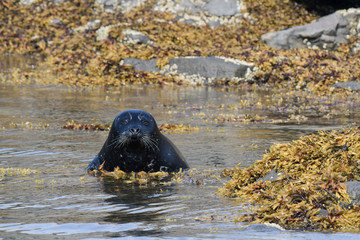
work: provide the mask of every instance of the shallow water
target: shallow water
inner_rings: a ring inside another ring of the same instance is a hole
[[[309,232],[282,231],[263,225],[255,225],[245,229],[243,224],[231,222],[231,218],[243,209],[232,200],[219,198],[214,192],[223,184],[218,181],[207,181],[202,186],[189,181],[175,183],[170,186],[136,186],[128,184],[121,184],[108,180],[102,181],[85,173],[85,168],[100,149],[107,136],[107,132],[75,131],[61,129],[66,122],[72,120],[81,123],[89,123],[97,120],[102,123],[111,122],[120,111],[131,108],[140,108],[152,113],[158,123],[187,124],[200,127],[200,131],[183,134],[166,134],[178,147],[193,169],[219,171],[225,168],[231,168],[240,163],[244,166],[248,166],[261,157],[273,143],[289,141],[321,129],[337,129],[357,121],[359,116],[358,103],[351,103],[337,119],[318,118],[316,114],[309,113],[309,120],[304,124],[244,123],[214,122],[213,117],[221,113],[256,114],[282,118],[281,114],[262,109],[241,108],[234,110],[217,107],[222,104],[235,105],[241,100],[257,101],[264,98],[271,99],[270,91],[240,91],[199,87],[131,87],[85,90],[60,87],[18,86],[0,84],[0,168],[30,168],[39,172],[25,176],[6,176],[0,179],[0,239],[98,239],[130,237],[155,238],[270,239],[359,239],[359,235],[344,233],[328,234]],[[49,124],[48,128],[35,127],[39,122]]]

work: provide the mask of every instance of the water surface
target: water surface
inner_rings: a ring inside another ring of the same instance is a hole
[[[243,209],[232,200],[219,198],[214,192],[223,184],[218,181],[207,181],[202,186],[189,181],[168,186],[138,186],[118,183],[113,181],[101,181],[97,178],[86,175],[85,168],[100,149],[107,136],[106,132],[64,130],[62,126],[71,120],[81,123],[90,123],[96,120],[102,123],[111,122],[118,113],[129,108],[138,108],[151,112],[159,124],[164,123],[192,125],[200,128],[199,132],[167,135],[178,147],[193,169],[219,171],[225,168],[231,168],[240,163],[244,166],[248,166],[261,157],[273,143],[292,141],[300,136],[313,133],[321,129],[337,129],[352,123],[359,118],[358,103],[350,103],[339,118],[325,119],[312,112],[308,113],[309,120],[303,124],[245,123],[216,122],[212,119],[221,114],[257,114],[282,120],[283,115],[268,108],[222,108],[221,104],[238,105],[241,100],[271,102],[273,94],[268,91],[229,90],[204,87],[133,87],[86,89],[78,89],[54,86],[19,86],[0,84],[0,168],[31,168],[39,173],[21,177],[15,176],[5,176],[0,181],[0,239],[99,239],[133,237],[151,238],[240,239],[359,239],[359,235],[343,233],[329,234],[306,232],[282,231],[262,225],[257,225],[243,229],[243,224],[231,222],[231,217],[235,216]],[[39,123],[48,123],[48,128],[34,127]],[[335,104],[329,109],[339,112],[339,106]]]

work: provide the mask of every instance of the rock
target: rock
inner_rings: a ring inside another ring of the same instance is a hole
[[[129,29],[126,29],[122,31],[122,35],[124,36],[124,41],[125,43],[136,44],[143,44],[152,43],[147,35],[140,32]]]
[[[96,0],[95,2],[99,7],[100,5],[100,9],[107,12],[111,12],[120,11],[124,13],[131,11],[132,9],[141,5],[144,4],[145,0]]]
[[[277,224],[273,223],[266,223],[264,224],[252,224],[247,226],[242,229],[242,231],[262,232],[274,232],[275,234],[278,232],[284,231],[286,230]]]
[[[333,85],[334,87],[348,89],[354,91],[360,90],[360,82],[354,81],[350,81],[346,82],[340,82],[336,83]]]
[[[33,4],[36,0],[21,0],[20,3],[20,4],[25,5],[29,5]]]
[[[240,1],[232,0],[182,0],[178,1],[170,0],[159,0],[155,5],[154,10],[157,11],[167,12],[171,12],[175,15],[177,20],[187,24],[206,25],[206,24],[212,27],[216,27],[222,25],[232,23],[236,23],[236,20],[240,18],[246,16],[242,12],[242,10],[246,9],[245,5]]]
[[[87,23],[85,27],[87,31],[88,30],[94,30],[98,29],[101,25],[101,20],[98,19]]]
[[[169,66],[177,65],[177,73],[184,73],[190,75],[198,75],[207,78],[226,78],[230,79],[235,78],[244,78],[246,73],[248,69],[252,70],[253,65],[248,63],[239,61],[234,59],[230,59],[219,57],[188,57],[174,58],[169,60]]]
[[[98,19],[87,23],[85,26],[81,26],[74,29],[73,28],[74,33],[82,33],[86,31],[93,30],[94,30],[98,29],[101,25],[101,20]]]
[[[168,0],[159,0],[155,7],[155,10],[160,11],[168,11],[176,13],[181,13],[185,12],[196,13],[205,12],[209,15],[224,16],[229,16],[234,15],[240,13],[240,10],[245,6],[235,0],[182,0],[178,1]]]
[[[127,58],[123,60],[122,64],[127,65],[131,65],[136,69],[141,71],[150,72],[156,72],[154,73],[160,72],[160,70],[156,65],[157,60],[156,58],[148,60],[144,60],[135,58]]]
[[[346,182],[345,184],[347,188],[347,192],[351,199],[353,204],[360,206],[360,181],[348,181],[350,182]]]
[[[50,24],[57,25],[59,25],[63,23],[63,20],[60,18],[54,18],[56,19],[52,19],[48,22],[50,22]]]
[[[97,30],[96,30],[95,34],[96,32],[96,41],[102,41],[107,39],[109,35],[110,30],[112,27],[116,27],[119,25],[117,24],[113,25],[110,25],[101,27]]]
[[[254,68],[252,64],[238,60],[212,56],[210,57],[182,57],[170,59],[168,65],[161,70],[156,66],[157,59],[144,60],[133,58],[128,58],[124,59],[122,64],[132,65],[136,69],[143,71],[154,72],[160,72],[164,74],[181,74],[184,80],[196,84],[205,84],[212,83],[214,79],[230,79],[230,80],[247,78]]]
[[[231,16],[240,13],[240,10],[238,6],[238,2],[234,0],[208,0],[205,5],[204,8],[204,10],[208,12],[210,15],[223,16]]]
[[[348,21],[350,30],[350,36],[359,37],[360,37],[360,8],[351,8],[349,9],[336,11],[338,12]],[[352,53],[357,53],[360,49],[360,43],[359,40],[351,50]]]
[[[293,27],[285,30],[267,33],[262,36],[262,40],[268,45],[280,49],[303,48],[313,48],[330,49],[334,49],[342,42],[348,43],[345,36],[349,34],[350,30],[349,24],[345,17],[339,12],[334,13],[326,16],[319,19],[315,22],[300,26]]]

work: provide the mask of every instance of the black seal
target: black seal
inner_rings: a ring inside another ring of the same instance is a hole
[[[138,172],[142,171],[151,172],[161,171],[172,172],[178,171],[181,169],[185,170],[190,168],[182,155],[175,145],[165,136],[161,134],[154,118],[148,113],[142,110],[132,109],[120,113],[114,120],[109,133],[108,137],[101,150],[92,161],[87,168],[88,171],[97,170],[101,165],[101,169],[108,171],[112,171],[117,167],[126,172]]]

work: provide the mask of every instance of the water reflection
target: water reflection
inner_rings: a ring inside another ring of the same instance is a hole
[[[144,229],[132,230],[126,233],[127,235],[138,236],[163,235],[164,231],[160,228],[151,228],[148,226],[155,226],[164,221],[166,215],[171,214],[171,212],[181,209],[181,203],[177,206],[171,199],[173,189],[169,186],[165,187],[160,185],[150,186],[140,186],[124,184],[120,184],[117,181],[105,180],[102,183],[102,189],[104,193],[111,195],[112,196],[104,200],[106,203],[111,205],[115,210],[110,212],[102,219],[106,222],[121,224],[130,223],[138,223],[140,222],[148,227]]]

